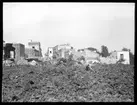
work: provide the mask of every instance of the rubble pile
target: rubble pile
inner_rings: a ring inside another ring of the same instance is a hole
[[[17,65],[28,65],[29,64],[27,60],[23,59],[17,61]]]
[[[3,66],[15,66],[15,62],[11,60],[3,60]]]
[[[104,64],[115,64],[117,61],[117,59],[112,57],[100,57],[100,62]]]
[[[35,60],[31,60],[33,61],[29,62],[29,65],[33,65],[34,66],[38,64]]]

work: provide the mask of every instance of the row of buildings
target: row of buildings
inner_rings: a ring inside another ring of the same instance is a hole
[[[89,62],[95,60],[97,60],[101,62],[102,63],[113,64],[120,60],[120,59],[124,59],[125,61],[122,63],[126,64],[130,64],[130,60],[129,51],[117,51],[111,52],[110,56],[106,57],[102,57],[97,51],[93,49],[93,50],[87,48],[79,50],[74,49],[70,44],[60,44],[62,45],[57,45],[53,47],[49,47],[47,51],[47,57],[50,59],[67,58],[72,54],[73,55],[73,59],[75,59],[75,60],[81,57],[82,55],[85,59],[85,61]],[[16,61],[18,61],[22,59],[35,59],[42,58],[42,51],[40,42],[36,42],[32,41],[28,42],[28,48],[24,47],[26,46],[20,43],[5,43],[5,41],[3,41],[3,60],[10,59]]]
[[[16,61],[16,62],[22,59],[26,59],[37,58],[42,57],[41,47],[40,42],[33,42],[35,41],[28,42],[28,48],[26,48],[24,44],[18,43],[5,43],[5,41],[3,41],[3,60],[7,60],[8,59]]]
[[[93,50],[87,48],[80,50],[76,50],[69,44],[60,44],[62,45],[58,45],[54,47],[49,47],[47,52],[47,56],[51,59],[62,58],[68,58],[70,54],[72,54],[74,59],[77,59],[81,57],[82,56],[86,59],[84,60],[88,62],[92,61],[97,60],[102,63],[110,64],[114,64],[118,61],[122,59],[124,60],[123,63],[126,64],[130,64],[130,58],[129,51],[115,51],[111,52],[110,56],[106,57],[102,57],[98,52],[98,51],[93,49]]]
[[[68,58],[71,53],[74,49],[73,48],[70,44],[60,44],[62,45],[58,45],[54,47],[49,47],[47,52],[47,56],[51,59],[64,58]]]

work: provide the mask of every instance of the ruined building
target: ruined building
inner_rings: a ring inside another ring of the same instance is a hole
[[[23,44],[17,43],[3,43],[3,60],[7,60],[8,59],[16,61],[15,62],[21,59],[22,58],[24,58],[25,50],[25,48]]]
[[[12,45],[14,44],[10,43],[6,43],[5,45],[4,43],[3,50],[3,60],[12,59],[14,60],[15,56],[15,49]]]
[[[49,47],[47,53],[48,53],[48,57],[51,59],[64,58],[68,58],[69,54],[70,56],[71,50],[74,48],[69,45],[71,44],[60,44],[62,45],[58,45],[54,47]]]
[[[92,50],[88,48],[83,48],[85,49],[79,49],[76,51],[75,51],[72,53],[73,55],[74,60],[79,60],[81,57],[85,59],[83,60],[87,63],[94,62],[99,62],[99,54],[94,50]]]
[[[53,47],[49,47],[48,49],[48,53],[47,51],[48,55],[48,56],[51,60],[53,57]]]
[[[32,41],[28,43],[28,46],[30,47],[26,48],[25,49],[25,56],[28,58],[35,58],[42,57],[42,52],[40,42],[34,42]]]
[[[5,43],[5,41],[3,41],[3,60],[15,60],[13,61],[17,62],[23,59],[36,58],[42,57],[40,42],[29,42],[28,44],[29,48],[24,48],[26,47],[22,44],[18,43]]]
[[[130,64],[130,60],[129,51],[114,51],[110,53],[110,56],[106,57],[100,57],[101,64],[102,63],[111,64],[115,64],[116,63],[120,60],[124,60],[124,61],[120,63],[126,64]]]
[[[20,61],[18,60],[24,59],[25,55],[25,46],[23,44],[19,43],[13,43],[13,47],[15,48],[15,61]]]
[[[129,54],[130,56],[129,51],[117,51],[117,61],[120,60],[124,60],[123,64],[130,64],[130,58]]]

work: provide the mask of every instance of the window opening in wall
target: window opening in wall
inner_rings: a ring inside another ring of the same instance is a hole
[[[33,45],[32,48],[35,48]]]
[[[124,60],[124,54],[120,54],[120,59],[123,60]]]
[[[49,52],[52,53],[52,51]]]

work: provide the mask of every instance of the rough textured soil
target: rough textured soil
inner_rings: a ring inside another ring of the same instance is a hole
[[[41,67],[29,66],[25,66],[3,67],[2,88],[2,102],[134,102],[134,66],[128,65],[117,64],[109,65],[102,65],[98,64],[93,67],[92,66],[92,70],[86,70],[85,66],[80,65],[76,65],[72,63],[74,62],[69,63],[54,65],[47,63]]]

